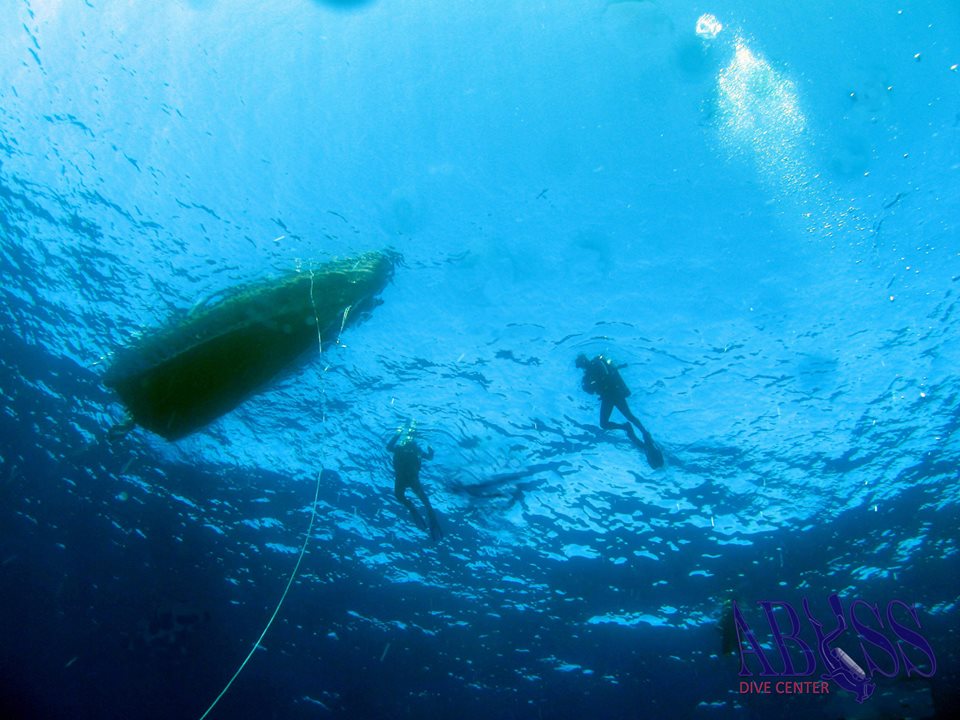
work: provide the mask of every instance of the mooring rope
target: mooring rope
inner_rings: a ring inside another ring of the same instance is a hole
[[[318,312],[314,296],[314,274],[312,266],[310,268],[310,287],[309,292],[311,304],[314,314],[318,340],[318,350],[321,354],[323,350],[322,341],[322,335],[319,320]]]
[[[223,689],[198,720],[204,720],[228,691],[256,651],[275,620],[296,577],[307,547],[315,518],[321,478],[323,474],[321,470],[317,475],[315,495],[311,508],[311,515],[306,534],[296,563],[278,603],[262,632],[248,654]]]

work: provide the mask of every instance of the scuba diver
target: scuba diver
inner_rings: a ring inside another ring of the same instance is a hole
[[[432,539],[439,540],[442,536],[442,532],[429,500],[420,482],[419,475],[422,459],[431,460],[434,456],[433,448],[428,446],[427,451],[423,452],[414,438],[416,423],[412,420],[405,428],[399,428],[395,434],[386,445],[387,449],[393,452],[393,465],[395,473],[394,492],[397,499],[409,509],[418,527],[427,531],[427,526],[412,502],[406,495],[407,488],[411,489],[424,505],[429,523],[429,532]]]
[[[663,455],[642,423],[631,411],[626,400],[631,393],[618,371],[626,365],[615,366],[612,360],[600,354],[591,360],[583,354],[579,354],[574,364],[584,372],[582,386],[585,391],[600,396],[600,426],[604,429],[624,429],[633,443],[644,450],[649,465],[654,469],[662,467],[664,462]],[[610,422],[610,416],[615,407],[629,422],[625,423]],[[639,429],[643,440],[638,439],[631,423]]]

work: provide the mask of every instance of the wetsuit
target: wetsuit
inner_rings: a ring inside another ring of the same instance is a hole
[[[411,489],[424,505],[429,523],[429,532],[434,539],[439,539],[441,532],[436,516],[420,482],[419,475],[423,459],[430,460],[434,455],[433,449],[428,447],[427,453],[423,452],[417,443],[406,434],[402,442],[397,442],[403,434],[398,432],[387,444],[387,449],[393,451],[393,464],[395,475],[395,483],[394,490],[397,500],[409,509],[418,527],[427,531],[428,526],[406,494],[407,488]]]
[[[652,467],[660,467],[663,463],[662,455],[654,443],[649,433],[638,418],[633,414],[626,401],[631,393],[620,374],[618,366],[614,365],[611,359],[599,355],[588,361],[585,356],[580,356],[577,361],[577,366],[583,370],[582,386],[585,391],[599,396],[601,401],[600,414],[600,424],[603,429],[620,429],[626,432],[634,444],[643,448]],[[613,409],[617,409],[629,422],[625,423],[617,423],[610,420]],[[638,438],[632,426],[639,430],[643,439]]]

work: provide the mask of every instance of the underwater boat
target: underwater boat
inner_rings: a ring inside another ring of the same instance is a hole
[[[133,345],[118,352],[104,376],[105,385],[115,390],[129,411],[132,421],[172,441],[186,436],[235,408],[312,348],[321,349],[338,338],[344,328],[358,322],[379,302],[376,297],[391,279],[398,255],[389,251],[367,253],[357,258],[340,260],[273,280],[235,289],[217,303],[196,309],[184,318],[144,335]]]

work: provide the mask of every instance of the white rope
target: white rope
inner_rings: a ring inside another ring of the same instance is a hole
[[[311,515],[306,535],[299,556],[280,599],[274,611],[259,637],[246,657],[223,689],[199,719],[204,720],[228,691],[260,645],[260,644],[272,625],[278,614],[297,574],[307,546],[316,514],[316,506],[319,494],[320,481],[322,476],[322,471],[318,473],[314,499],[311,508]]]
[[[318,349],[321,354],[323,350],[321,329],[319,323],[318,311],[316,305],[314,297],[314,273],[311,265],[310,272],[310,299],[314,314],[318,340]]]
[[[342,342],[341,344],[340,338],[343,332],[347,322],[349,314],[352,308],[352,305],[348,305],[343,311],[342,320],[336,343],[338,347],[342,347]]]

